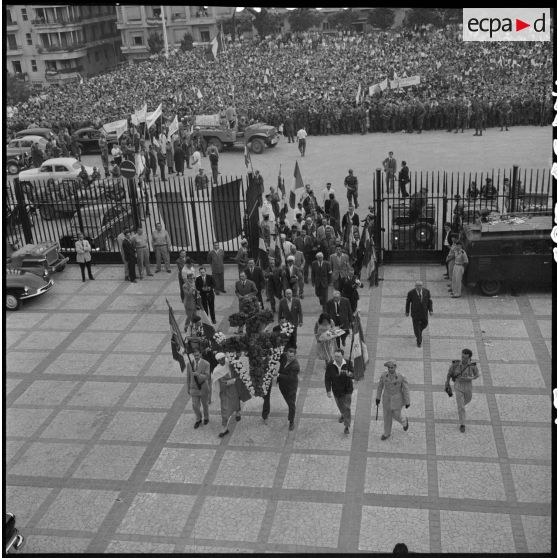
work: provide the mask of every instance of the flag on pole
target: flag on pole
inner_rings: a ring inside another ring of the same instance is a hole
[[[294,172],[295,186],[294,190],[304,188],[304,184],[298,163],[296,160]]]
[[[131,114],[131,122],[134,126],[138,126],[139,124],[139,122],[137,118],[136,112],[135,112]]]
[[[197,90],[197,98],[201,100],[203,97],[203,93],[202,95],[201,91],[199,87]]]
[[[203,330],[205,339],[212,340],[216,330],[203,308],[195,311],[200,316]]]
[[[353,340],[352,344],[353,372],[355,380],[360,380],[364,377],[364,373],[369,360],[368,351],[366,345],[359,313],[357,311],[353,325],[353,331],[352,329]]]
[[[175,116],[169,127],[168,135],[169,139],[171,137],[178,132],[178,118],[176,114]]]
[[[162,103],[160,103],[156,110],[154,112],[146,114],[146,124],[148,129],[153,126],[158,118],[162,115]]]
[[[244,155],[245,159],[245,164],[247,169],[251,163],[251,157],[247,146],[245,143]]]
[[[359,83],[356,95],[356,104],[358,105],[360,101],[361,91],[361,83]]]
[[[224,51],[225,49],[222,32],[218,32],[217,34],[211,42],[211,53],[216,61],[219,53]]]
[[[282,194],[282,198],[285,198],[286,193],[285,189],[284,180],[282,180],[281,173],[281,164],[280,167],[278,177],[278,189],[281,193]]]
[[[264,84],[268,84],[269,83],[267,74],[264,74],[263,84],[264,82]]]
[[[180,351],[184,349],[184,341],[173,311],[168,299],[165,299],[169,310],[169,321],[171,336],[171,348],[173,357],[179,364],[182,372],[184,372],[186,366],[184,358]]]
[[[147,108],[147,103],[145,103],[143,107],[137,111],[136,110],[137,119],[139,123],[144,122],[146,122]]]

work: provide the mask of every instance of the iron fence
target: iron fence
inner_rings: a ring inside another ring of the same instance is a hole
[[[196,188],[193,178],[173,176],[164,181],[154,177],[149,184],[140,185],[136,180],[114,179],[98,180],[86,187],[78,180],[20,182],[16,179],[7,183],[5,190],[5,237],[9,243],[20,246],[24,244],[51,241],[59,242],[63,252],[72,256],[78,231],[83,231],[97,254],[96,261],[113,261],[119,258],[117,235],[126,228],[134,230],[141,226],[148,237],[150,248],[153,252],[151,233],[159,222],[170,235],[173,257],[183,248],[195,259],[203,260],[215,241],[219,243],[229,258],[236,254],[244,228],[246,201],[244,178],[221,177],[217,184],[210,180],[207,188]]]
[[[514,167],[510,169],[497,169],[487,172],[452,173],[443,171],[416,172],[411,174],[409,183],[401,188],[396,177],[392,184],[388,184],[386,174],[378,168],[375,174],[374,181],[375,207],[378,225],[377,240],[386,259],[409,260],[431,259],[437,257],[443,245],[444,223],[449,222],[455,232],[464,225],[483,219],[487,214],[535,213],[552,211],[552,176],[549,169],[521,169]]]

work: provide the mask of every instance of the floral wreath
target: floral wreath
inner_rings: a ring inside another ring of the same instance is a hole
[[[283,335],[290,337],[293,333],[295,328],[294,329],[294,325],[290,322],[286,321],[281,324],[280,325],[280,334]]]

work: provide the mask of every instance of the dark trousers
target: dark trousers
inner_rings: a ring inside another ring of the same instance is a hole
[[[85,281],[85,269],[87,266],[89,280],[90,279],[94,278],[93,277],[91,269],[91,261],[86,261],[88,262],[79,262],[80,270],[81,270],[82,280]]]
[[[264,308],[263,300],[262,296],[262,292],[259,288],[258,290],[257,294],[257,298],[261,305],[261,308]]]
[[[326,305],[327,301],[328,288],[326,285],[325,287],[316,285],[315,288],[315,293],[316,295],[319,299],[320,303],[323,307]]]
[[[422,332],[428,325],[428,318],[413,317],[412,319],[414,334],[416,338],[418,343],[422,343]]]
[[[350,427],[351,421],[351,404],[352,394],[345,394],[340,396],[334,396],[335,401],[340,412],[343,418],[344,426],[346,427]]]
[[[344,330],[345,333],[339,337],[336,338],[337,347],[340,348],[345,346],[345,343],[349,333],[349,330]]]
[[[267,393],[263,398],[262,418],[265,420],[269,416],[270,412],[270,397],[272,386],[272,384],[270,384],[269,389]]]
[[[201,300],[202,306],[204,310],[210,317],[213,323],[215,320],[215,295],[212,293],[208,294],[201,294]]]
[[[137,260],[133,259],[132,260],[128,259],[127,261],[128,269],[129,280],[132,281],[136,280],[136,261]]]
[[[301,154],[301,156],[303,156],[305,155],[306,143],[306,139],[299,139],[298,142],[298,147]]]
[[[281,381],[278,385],[281,393],[284,399],[288,406],[288,420],[291,424],[294,421],[296,408],[295,406],[297,393],[298,381],[294,382]]]

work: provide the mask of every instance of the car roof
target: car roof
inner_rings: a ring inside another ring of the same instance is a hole
[[[23,136],[15,138],[14,138],[10,141],[32,140],[30,141],[42,142],[46,143],[47,141],[43,136],[33,135],[29,135]]]
[[[77,162],[81,164],[77,159],[69,157],[60,157],[58,158],[54,158],[48,159],[42,162],[41,166],[45,165],[49,165],[62,164],[72,165]]]
[[[16,133],[16,137],[17,136],[21,137],[22,134],[27,135],[36,135],[32,133],[34,132],[38,132],[43,133],[48,132],[54,134],[54,132],[49,128],[33,127],[35,128],[28,128],[20,131]]]

